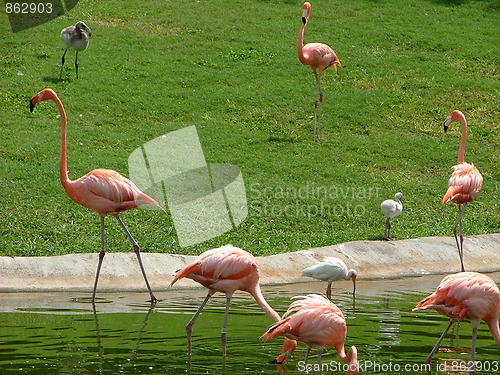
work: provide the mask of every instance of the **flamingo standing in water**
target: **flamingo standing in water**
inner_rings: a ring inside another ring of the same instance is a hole
[[[450,201],[454,203],[458,206],[458,215],[456,223],[453,230],[459,254],[461,265],[461,271],[465,271],[463,260],[463,245],[462,222],[462,217],[468,203],[473,201],[478,194],[480,193],[483,179],[479,171],[475,166],[464,161],[465,148],[467,139],[467,123],[464,115],[461,111],[455,110],[444,120],[444,131],[446,132],[451,122],[458,121],[462,124],[462,134],[458,154],[457,164],[452,167],[454,170],[448,182],[448,189],[441,202],[444,204]],[[460,242],[457,236],[457,228],[459,228],[459,232]]]
[[[474,374],[477,331],[481,320],[486,322],[495,341],[500,345],[500,331],[498,321],[500,313],[500,293],[499,289],[493,280],[487,276],[476,272],[460,272],[445,277],[438,286],[434,293],[423,299],[417,304],[413,311],[432,309],[450,318],[450,321],[426,360],[426,364],[430,367],[433,356],[438,349],[441,342],[449,329],[453,323],[461,319],[471,320],[472,328],[471,365],[470,374]]]
[[[317,362],[320,366],[323,351],[325,346],[334,346],[342,363],[349,363],[346,375],[353,375],[358,374],[359,370],[357,358],[357,350],[355,346],[351,347],[346,355],[344,347],[347,331],[346,320],[342,312],[336,305],[326,298],[320,295],[310,294],[311,295],[294,297],[295,300],[291,305],[281,320],[273,325],[261,336],[264,342],[272,338],[283,336],[289,339],[296,340],[303,342],[307,345],[307,349],[304,361],[305,366],[311,349],[313,345],[318,346],[318,357]]]
[[[395,217],[400,215],[403,209],[403,205],[401,201],[403,196],[399,191],[395,196],[394,200],[388,199],[383,201],[380,206],[382,212],[386,218],[385,229],[383,239],[390,242],[390,235],[391,225],[390,220]]]
[[[256,260],[252,254],[231,245],[227,245],[222,247],[210,250],[203,253],[194,261],[176,272],[171,286],[184,277],[189,278],[199,283],[208,289],[208,294],[186,326],[186,330],[188,341],[188,355],[192,355],[192,347],[191,336],[194,323],[211,296],[218,292],[226,293],[226,306],[221,335],[224,356],[226,356],[226,329],[231,299],[235,291],[240,290],[250,293],[262,309],[276,322],[280,320],[279,314],[267,303],[262,294],[259,284],[259,272]],[[283,352],[296,349],[296,341],[285,339]]]
[[[326,293],[327,298],[331,300],[331,286],[333,281],[343,279],[347,280],[352,279],[353,285],[353,296],[355,295],[357,271],[353,269],[348,270],[346,264],[340,259],[336,257],[325,257],[323,262],[311,266],[306,268],[302,271],[301,275],[311,277],[320,280],[328,282]]]
[[[65,50],[61,60],[61,67],[59,80],[62,76],[63,67],[65,62],[65,56],[69,48],[74,48],[76,52],[75,61],[76,77],[78,80],[78,52],[85,50],[88,46],[89,42],[89,38],[91,35],[91,30],[84,22],[78,21],[75,26],[70,26],[62,30],[60,35],[61,39],[65,46]]]
[[[61,137],[60,166],[59,170],[61,182],[66,192],[73,201],[98,213],[101,219],[101,249],[95,279],[92,298],[92,302],[94,302],[101,265],[105,254],[105,239],[104,216],[110,215],[115,217],[126,234],[133,246],[151,298],[151,303],[156,303],[157,300],[152,291],[142,264],[139,246],[119,216],[119,213],[146,204],[155,205],[163,209],[154,199],[145,194],[130,180],[113,170],[103,169],[96,169],[76,180],[70,180],[67,168],[67,148],[66,144],[67,128],[67,118],[63,104],[55,92],[51,89],[47,88],[32,97],[30,101],[30,109],[32,113],[35,105],[43,101],[50,100],[55,102],[59,110],[61,118]]]
[[[319,43],[311,43],[304,45],[303,43],[305,27],[307,25],[311,10],[311,5],[309,2],[305,2],[302,7],[303,11],[302,18],[302,25],[299,31],[297,44],[298,52],[298,58],[302,64],[311,66],[316,79],[318,94],[315,102],[314,125],[314,139],[321,139],[320,126],[320,121],[319,117],[323,100],[323,93],[321,87],[321,79],[323,71],[330,66],[332,66],[336,73],[337,69],[336,65],[341,65],[339,59],[331,47],[325,44]]]

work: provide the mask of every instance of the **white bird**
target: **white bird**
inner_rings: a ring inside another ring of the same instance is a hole
[[[328,282],[326,293],[328,299],[331,299],[331,285],[333,281],[343,279],[347,280],[352,279],[353,283],[353,296],[355,295],[357,271],[353,269],[348,270],[346,264],[340,259],[336,257],[325,257],[323,262],[313,265],[304,269],[301,275]]]
[[[389,199],[382,202],[380,206],[382,213],[386,216],[385,230],[384,234],[383,239],[389,241],[390,239],[390,231],[391,227],[390,220],[395,217],[400,215],[403,209],[403,205],[401,201],[403,194],[399,192],[395,194],[395,200]]]
[[[88,46],[89,42],[89,38],[91,35],[91,30],[84,22],[78,21],[75,26],[70,26],[62,30],[60,35],[61,39],[65,46],[65,50],[62,57],[62,61],[60,75],[60,80],[61,78],[64,64],[65,60],[65,55],[68,49],[71,48],[75,49],[76,53],[75,62],[76,76],[78,79],[78,52],[85,50]]]

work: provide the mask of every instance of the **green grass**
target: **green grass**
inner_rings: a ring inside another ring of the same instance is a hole
[[[296,55],[296,40],[301,21],[301,1],[256,0],[166,1],[83,0],[68,14],[43,25],[13,34],[5,14],[0,12],[0,138],[1,174],[0,255],[18,256],[52,255],[99,251],[99,220],[96,214],[75,204],[66,195],[58,179],[60,129],[56,106],[45,102],[29,114],[28,99],[44,87],[52,87],[64,102],[68,116],[69,177],[76,178],[97,167],[112,168],[128,176],[127,159],[133,150],[155,137],[191,125],[196,125],[208,163],[233,163],[241,168],[247,191],[249,216],[238,228],[214,239],[190,248],[180,248],[170,216],[157,211],[134,210],[121,215],[145,251],[194,254],[229,242],[259,255],[277,253],[354,240],[381,238],[384,220],[378,204],[400,190],[406,196],[404,213],[393,222],[394,239],[452,234],[457,208],[440,204],[456,156],[461,132],[455,122],[446,136],[441,124],[453,109],[463,110],[470,124],[466,160],[475,164],[484,176],[483,191],[469,207],[464,218],[465,234],[495,233],[499,231],[499,55],[499,9],[497,1],[447,1],[409,0],[402,7],[400,0],[332,2],[315,2],[304,40],[331,44],[343,63],[337,75],[330,69],[324,73],[323,140],[313,141],[312,119],[315,84],[311,69],[300,64]],[[83,19],[93,31],[89,49],[80,54],[80,80],[75,80],[74,53],[69,51],[62,81],[58,80],[62,45],[59,39],[60,29]],[[129,245],[116,222],[108,217],[108,250],[129,251]]]

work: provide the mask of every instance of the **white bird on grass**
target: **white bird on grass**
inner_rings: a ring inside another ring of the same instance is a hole
[[[75,26],[70,26],[62,30],[60,35],[61,39],[65,46],[65,50],[62,59],[60,75],[60,80],[62,76],[63,67],[65,62],[65,55],[68,49],[71,48],[75,49],[76,53],[75,61],[76,77],[78,79],[78,52],[85,50],[88,46],[89,42],[89,38],[91,35],[91,30],[84,22],[78,21]]]
[[[401,201],[403,194],[399,192],[395,194],[395,200],[388,199],[382,202],[380,206],[382,213],[386,216],[385,230],[384,234],[383,239],[389,241],[390,239],[390,235],[391,225],[390,220],[395,217],[400,215],[403,209],[403,205]]]
[[[353,269],[348,270],[346,264],[340,259],[336,257],[325,257],[323,262],[314,265],[306,268],[302,272],[302,276],[307,276],[316,279],[328,282],[326,293],[328,299],[331,299],[331,285],[333,281],[343,279],[347,280],[352,279],[353,283],[353,297],[355,294],[357,272]]]

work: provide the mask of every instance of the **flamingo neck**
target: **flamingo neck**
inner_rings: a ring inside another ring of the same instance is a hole
[[[490,332],[492,335],[496,343],[500,345],[500,326],[499,328],[498,318],[493,318],[495,319],[492,319],[487,322]]]
[[[297,43],[298,55],[298,57],[301,63],[306,65],[307,63],[307,57],[304,55],[303,50],[304,43],[303,43],[305,27],[306,27],[308,20],[306,17],[306,24],[302,24],[302,25],[299,31]]]
[[[458,158],[457,163],[459,164],[464,163],[464,159],[466,143],[467,139],[467,123],[465,117],[460,112],[458,119],[460,121],[462,128],[462,133],[461,140],[458,153]]]
[[[277,322],[281,320],[281,318],[277,312],[269,305],[262,294],[260,287],[257,285],[253,290],[249,290],[249,292],[254,298],[259,305],[264,311],[267,315],[271,317],[275,322]]]
[[[346,356],[343,344],[342,344],[336,347],[337,351],[337,353],[341,362],[345,363],[349,363],[348,370],[347,368],[346,375],[357,375],[359,372],[359,367],[357,357],[357,350],[355,346],[352,346],[349,350]]]
[[[61,183],[66,190],[71,182],[69,178],[67,167],[67,118],[65,110],[63,105],[60,99],[56,96],[51,98],[56,104],[59,110],[60,115],[61,119],[61,137],[60,160],[60,166],[59,170]]]

